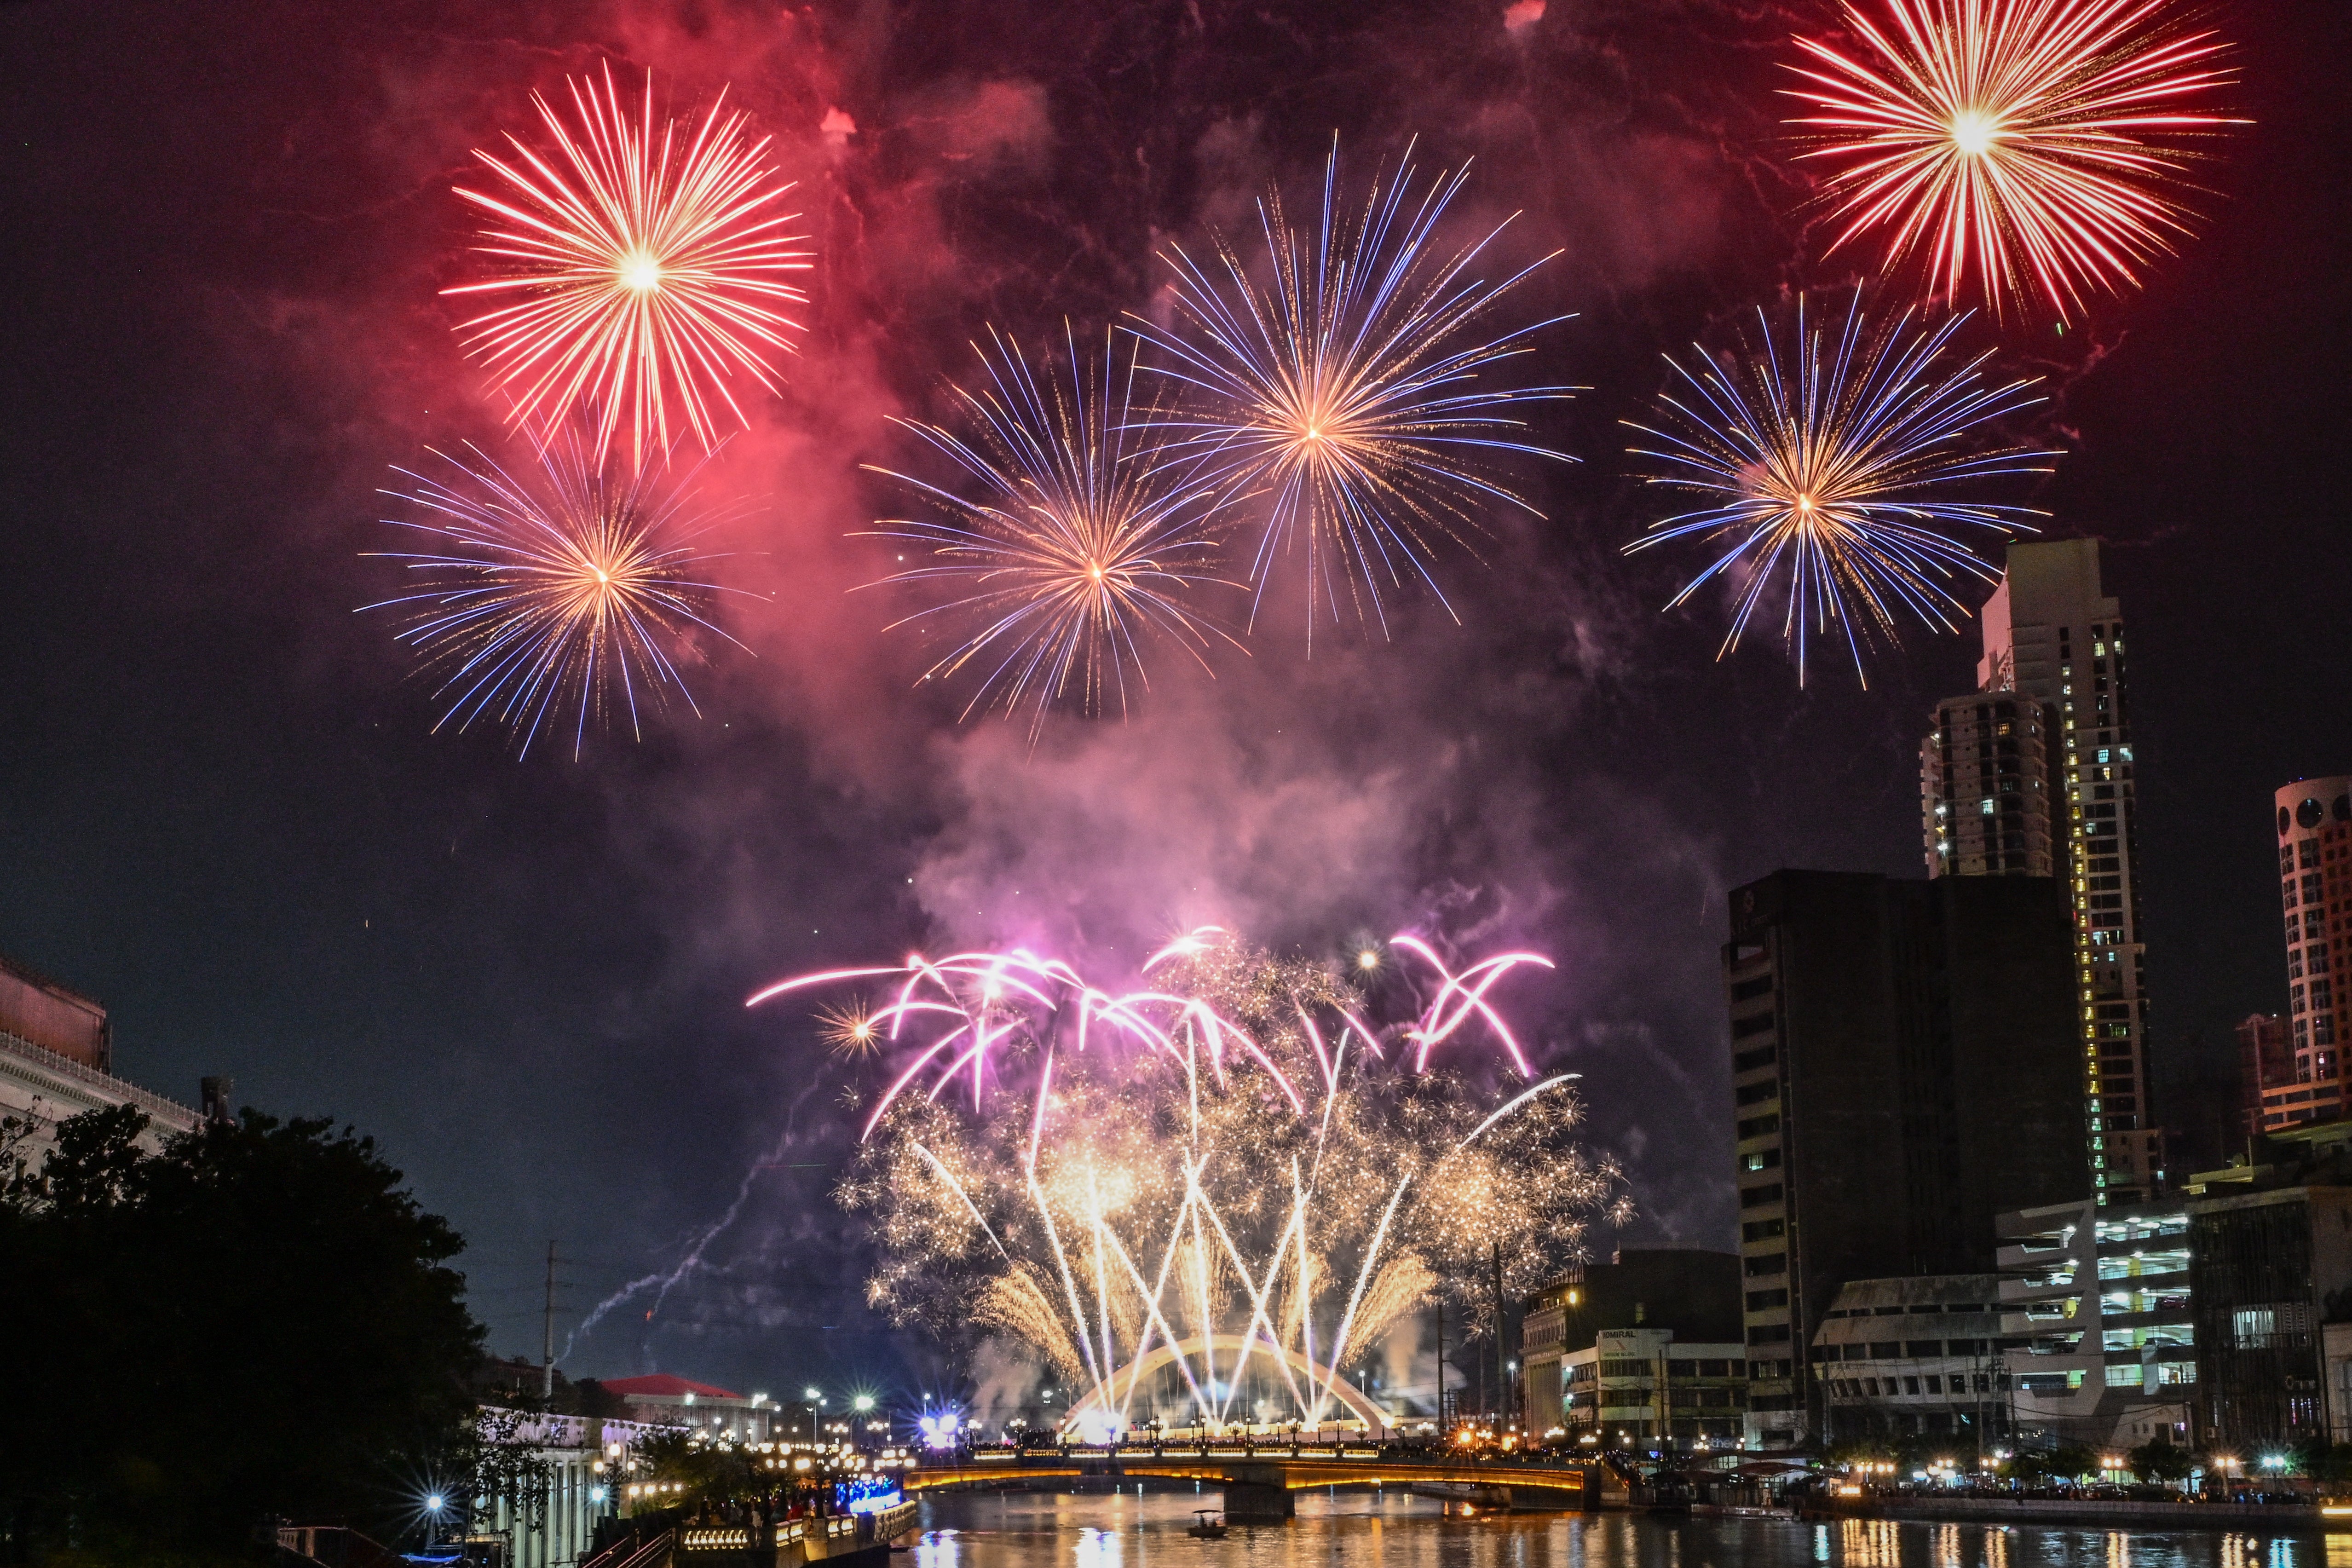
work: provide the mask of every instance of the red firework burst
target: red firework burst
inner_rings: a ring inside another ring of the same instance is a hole
[[[2188,229],[2189,213],[2168,195],[2195,156],[2194,142],[2232,122],[2191,106],[2235,77],[2213,62],[2228,47],[2210,31],[2191,31],[2175,22],[2167,0],[1885,0],[1883,20],[1849,3],[1843,14],[1861,47],[1851,54],[1810,38],[1796,40],[1821,68],[1792,67],[1810,85],[1791,92],[1819,111],[1794,122],[1817,128],[1823,144],[1805,155],[1833,163],[1824,193],[1845,225],[1830,249],[1867,232],[1886,232],[1890,267],[1924,250],[1934,289],[1954,300],[1973,279],[1997,311],[2010,296],[2039,295],[2062,320],[2081,308],[2086,286],[2114,292]]]
[[[640,113],[621,105],[608,66],[602,80],[570,81],[576,127],[532,95],[554,149],[544,155],[509,133],[512,159],[475,153],[507,185],[503,197],[457,186],[457,195],[493,216],[475,248],[505,268],[499,276],[444,291],[488,297],[497,305],[457,329],[513,402],[513,420],[552,427],[575,409],[588,409],[600,458],[625,422],[638,458],[669,450],[675,413],[709,450],[719,437],[720,408],[745,422],[728,382],[742,374],[775,390],[774,352],[789,352],[799,325],[778,309],[807,300],[786,278],[811,266],[790,226],[799,215],[776,210],[793,184],[779,181],[765,156],[768,139],[751,140],[742,113],[725,113],[723,92],[689,137],[676,121],[656,120],[650,78]]]

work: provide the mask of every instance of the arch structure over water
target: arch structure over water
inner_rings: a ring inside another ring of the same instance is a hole
[[[1307,1386],[1341,1404],[1349,1414],[1365,1422],[1373,1435],[1385,1435],[1392,1426],[1391,1417],[1352,1383],[1291,1347],[1278,1348],[1264,1337],[1227,1333],[1196,1334],[1172,1343],[1163,1342],[1117,1369],[1104,1384],[1073,1406],[1065,1426],[1083,1424],[1090,1413],[1107,1412],[1106,1393],[1141,1387],[1144,1380],[1171,1365],[1218,1355],[1230,1356],[1229,1365],[1239,1363],[1244,1352],[1253,1359],[1280,1357],[1294,1372],[1303,1374]]]

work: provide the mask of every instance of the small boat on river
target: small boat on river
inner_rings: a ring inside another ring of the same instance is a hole
[[[1196,1538],[1212,1540],[1222,1539],[1227,1535],[1229,1527],[1219,1515],[1220,1510],[1195,1510],[1195,1521],[1187,1530],[1188,1534]]]

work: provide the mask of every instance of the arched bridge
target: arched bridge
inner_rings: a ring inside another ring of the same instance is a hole
[[[1288,1519],[1293,1514],[1292,1492],[1322,1488],[1440,1486],[1466,1489],[1464,1495],[1496,1504],[1576,1510],[1598,1507],[1601,1482],[1593,1466],[1397,1456],[1371,1447],[1238,1444],[1127,1445],[972,1455],[952,1462],[924,1465],[903,1475],[902,1485],[908,1491],[950,1487],[1020,1485],[1090,1478],[1146,1478],[1213,1483],[1222,1490],[1228,1519],[1256,1521]]]

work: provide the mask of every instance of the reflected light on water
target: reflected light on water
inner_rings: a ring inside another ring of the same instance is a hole
[[[2352,1534],[2285,1536],[1848,1520],[1824,1524],[1778,1518],[1644,1516],[1616,1511],[1584,1515],[1478,1510],[1473,1517],[1403,1491],[1297,1493],[1297,1518],[1286,1524],[1234,1523],[1226,1539],[1208,1542],[1186,1535],[1194,1510],[1221,1501],[1213,1484],[1197,1492],[982,1493],[926,1498],[913,1568],[2352,1568]]]
[[[1120,1537],[1116,1533],[1097,1528],[1081,1526],[1078,1530],[1075,1553],[1076,1568],[1118,1568],[1120,1562]]]

